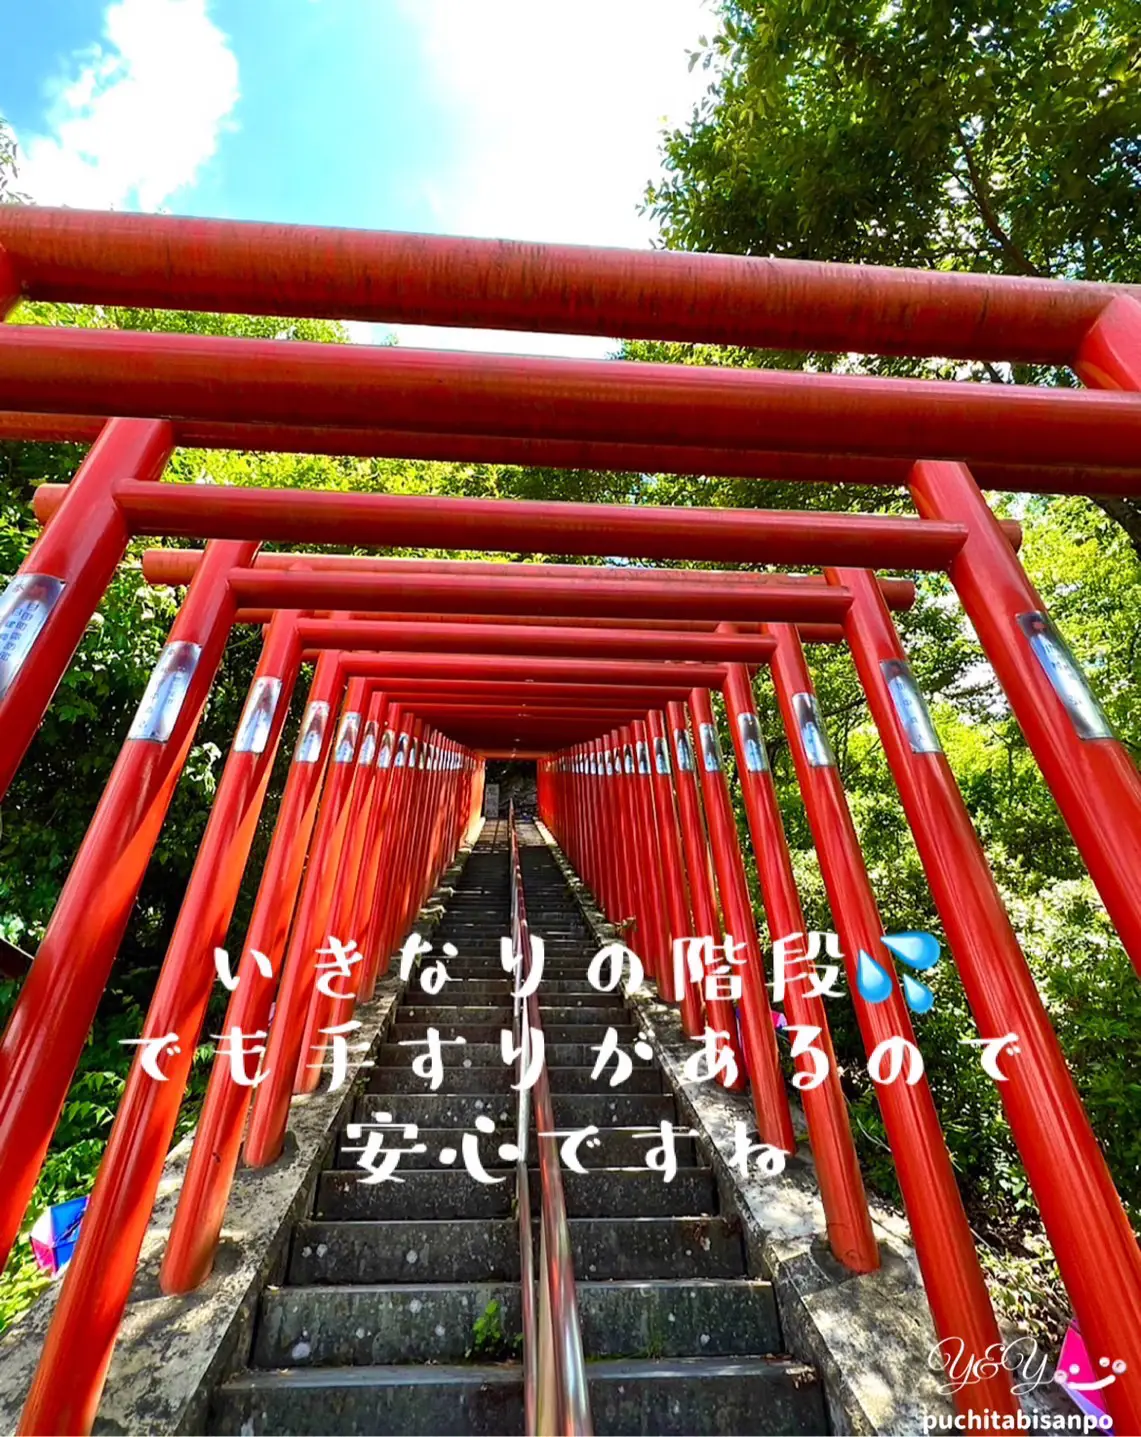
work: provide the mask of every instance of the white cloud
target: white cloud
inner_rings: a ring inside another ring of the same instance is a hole
[[[115,0],[104,13],[104,41],[72,55],[62,76],[53,84],[46,133],[22,135],[20,183],[38,202],[82,207],[155,209],[196,178],[202,165],[215,154],[219,136],[239,98],[237,62],[226,37],[207,15],[208,0]]]
[[[711,77],[700,68],[688,71],[686,55],[716,22],[701,0],[575,0],[575,4],[540,4],[533,0],[400,0],[403,15],[418,31],[436,105],[446,116],[454,147],[450,175],[435,174],[422,192],[439,232],[590,245],[647,247],[654,233],[653,220],[637,212],[647,181],[659,174],[661,129],[684,124]],[[613,341],[452,330],[445,341],[454,347],[599,356],[614,348]],[[444,343],[442,332],[398,326],[402,344]]]
[[[689,73],[685,54],[714,20],[700,0],[578,0],[572,5],[542,5],[530,0],[400,0],[404,15],[418,28],[439,108],[452,111],[456,150],[452,173],[445,184],[438,175],[424,193],[445,232],[600,245],[646,245],[652,233],[652,221],[636,212],[647,180],[659,172],[659,143],[662,126],[685,122],[710,77],[699,68]]]

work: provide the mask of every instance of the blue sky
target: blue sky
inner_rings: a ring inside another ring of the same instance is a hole
[[[663,123],[683,123],[709,77],[688,71],[686,53],[714,22],[701,0],[34,0],[0,0],[0,109],[16,132],[22,156],[20,183],[38,202],[253,219],[644,247],[652,237],[651,221],[636,212],[645,183],[658,169],[658,139]],[[402,330],[401,343],[593,354],[610,347],[596,341]]]

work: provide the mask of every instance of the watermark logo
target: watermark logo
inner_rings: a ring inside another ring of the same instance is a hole
[[[928,1363],[933,1370],[943,1372],[946,1380],[938,1390],[948,1395],[958,1394],[966,1387],[991,1379],[1004,1369],[1017,1376],[1011,1388],[1018,1396],[1031,1392],[1052,1380],[1049,1360],[1032,1338],[1019,1338],[1005,1344],[992,1344],[981,1354],[969,1352],[963,1338],[954,1337],[941,1340],[930,1348]]]
[[[958,1396],[966,1389],[990,1380],[1005,1370],[1012,1375],[1011,1389],[1018,1398],[1055,1383],[1063,1389],[1080,1410],[1076,1412],[1018,1413],[1015,1418],[986,1409],[982,1412],[925,1414],[924,1431],[1034,1431],[1041,1430],[1113,1433],[1112,1421],[1101,1394],[1129,1369],[1126,1361],[1103,1356],[1093,1363],[1075,1326],[1071,1326],[1056,1364],[1051,1362],[1031,1337],[1021,1337],[1004,1344],[992,1344],[982,1354],[969,1352],[962,1338],[948,1338],[930,1347],[928,1365],[946,1378],[938,1390],[949,1396]]]

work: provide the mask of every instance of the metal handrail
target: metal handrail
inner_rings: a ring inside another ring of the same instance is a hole
[[[520,1231],[525,1418],[528,1437],[590,1437],[593,1432],[557,1139],[547,1070],[544,1062],[533,1088],[540,1176],[540,1246],[538,1310],[536,1314],[535,1275],[528,1166],[531,1091],[523,1088],[522,1079],[531,1056],[531,1034],[542,1031],[536,991],[525,999],[513,998],[513,1027],[518,1054],[516,1072],[519,1095],[517,1132],[516,1187]],[[512,891],[512,944],[517,976],[516,991],[525,986],[531,970],[531,949],[513,804],[509,808],[510,855]]]

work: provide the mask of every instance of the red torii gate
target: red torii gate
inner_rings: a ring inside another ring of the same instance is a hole
[[[980,1029],[995,1035],[1017,1024],[1024,1053],[1000,1091],[1087,1341],[1129,1359],[1109,1398],[1119,1425],[1141,1428],[1141,1267],[1135,1242],[917,691],[873,567],[946,568],[1134,963],[1141,969],[1141,781],[1063,646],[977,482],[1058,492],[1138,493],[1141,410],[1132,394],[458,355],[6,326],[0,330],[0,435],[96,439],[73,484],[36,502],[49,525],[0,603],[0,793],[6,786],[132,534],[210,539],[160,664],[0,1046],[0,1156],[13,1180],[1,1209],[9,1241],[32,1187],[71,1070],[233,623],[272,616],[257,678],[278,686],[253,691],[198,859],[211,872],[226,854],[240,878],[302,653],[328,642],[309,700],[321,731],[293,764],[262,889],[294,899],[310,856],[269,1044],[290,1058],[256,1099],[248,1152],[265,1160],[279,1140],[300,1044],[315,1024],[303,962],[332,910],[367,924],[376,969],[477,809],[481,745],[508,716],[543,759],[543,812],[617,920],[633,913],[664,994],[681,1000],[688,1028],[702,1021],[693,993],[673,993],[663,941],[686,931],[752,930],[706,690],[723,688],[772,939],[803,927],[755,717],[745,654],[768,660],[848,965],[883,932],[837,773],[822,739],[800,640],[845,638],[851,648]],[[1141,308],[1132,289],[673,254],[644,254],[5,207],[0,213],[0,315],[27,296],[87,301],[1069,364],[1092,389],[1135,391],[1141,383]],[[176,442],[908,484],[920,519],[555,505],[206,489],[156,484]],[[24,1430],[84,1430],[92,1420],[176,1108],[132,1082],[24,1418]],[[998,1336],[927,1088],[903,1086],[880,1094],[937,1329],[980,1357]],[[259,540],[407,544],[420,532],[434,543],[600,555],[831,565],[823,577],[441,565],[257,555]],[[853,1160],[845,1156],[843,1100],[824,1088],[812,1132],[834,1247],[856,1269],[875,1261],[858,1236],[867,1214]],[[786,1146],[759,946],[754,932],[742,1010],[748,1067],[763,1130]],[[154,1004],[197,1033],[185,977],[211,978],[195,923],[217,930],[227,893],[206,911],[196,870]],[[169,1260],[174,1287],[203,1276],[229,1179],[188,1199],[186,1224],[206,1216],[205,1239]],[[392,781],[358,783],[357,739],[392,715]],[[606,636],[663,636],[640,689],[627,660],[607,683]],[[864,1039],[910,1031],[901,998],[868,1008],[850,978]],[[244,1105],[217,1097],[207,1111],[232,1174]],[[410,660],[392,628],[440,616],[437,654]],[[385,838],[393,863],[388,890],[360,886],[360,855]],[[519,616],[542,614],[534,646],[480,632]],[[111,1157],[142,1138],[147,1173],[118,1182]],[[719,629],[724,665],[697,663],[694,622]],[[1006,1373],[975,1389],[995,1413],[1015,1410]],[[613,843],[636,846],[639,877],[626,885]],[[93,1336],[82,1293],[98,1282],[103,1326]],[[38,1042],[68,1071],[44,1088]],[[760,624],[752,649],[735,647],[726,626]],[[280,974],[289,917],[266,934]],[[273,985],[263,984],[246,1016],[268,1009]],[[718,891],[709,890],[704,811]],[[101,1256],[118,1249],[117,1267],[97,1278]],[[648,762],[673,747],[672,773]],[[260,896],[254,923],[274,923]],[[1059,1175],[1058,1147],[1077,1161]]]

